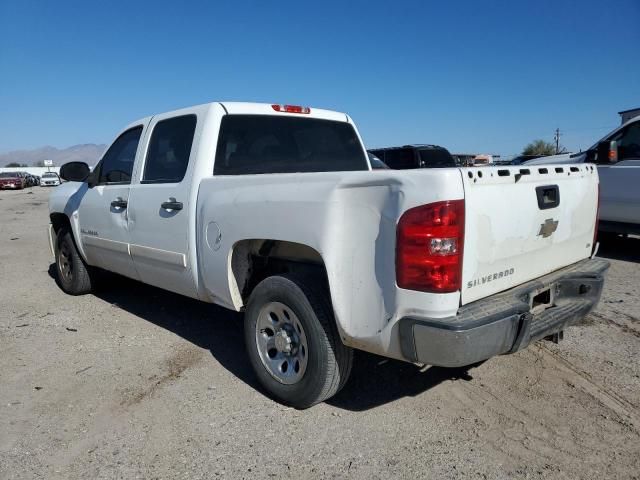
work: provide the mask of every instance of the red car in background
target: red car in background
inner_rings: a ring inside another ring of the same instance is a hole
[[[26,187],[26,179],[24,175],[19,172],[4,172],[0,174],[0,189],[22,189]]]

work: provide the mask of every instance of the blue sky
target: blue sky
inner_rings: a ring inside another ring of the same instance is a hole
[[[588,1],[392,1],[324,1],[122,2],[0,0],[0,152],[49,145],[60,147],[81,143],[108,143],[119,129],[138,117],[213,100],[239,100],[300,104],[348,112],[355,120],[368,147],[415,143],[438,143],[456,152],[469,151],[514,154],[535,137],[551,141],[556,126],[563,131],[562,143],[572,150],[587,147],[620,122],[616,111],[640,106],[640,0]]]

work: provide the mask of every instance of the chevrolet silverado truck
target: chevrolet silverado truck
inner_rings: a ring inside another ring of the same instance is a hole
[[[61,168],[65,182],[51,193],[49,238],[59,285],[70,295],[91,293],[98,271],[107,270],[173,292],[244,313],[244,334],[248,358],[262,387],[275,399],[298,408],[309,407],[337,393],[349,378],[354,348],[413,363],[450,367],[471,365],[497,355],[515,352],[539,339],[560,336],[565,327],[587,315],[599,301],[608,262],[593,257],[598,207],[598,172],[592,164],[534,168],[505,167],[372,170],[364,145],[351,118],[343,113],[298,106],[223,102],[211,103],[144,118],[130,124],[116,138],[92,172],[85,163],[68,163]]]

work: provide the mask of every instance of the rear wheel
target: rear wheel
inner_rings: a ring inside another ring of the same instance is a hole
[[[248,302],[245,318],[245,341],[251,364],[262,386],[278,401],[297,408],[307,408],[336,394],[346,382],[351,370],[353,355],[352,350],[342,344],[338,334],[328,294],[323,288],[318,288],[322,283],[316,277],[284,275],[267,278],[255,287]]]
[[[55,256],[56,264],[56,270],[58,283],[62,290],[71,295],[79,295],[91,292],[92,288],[92,278],[89,265],[88,267],[77,250],[73,237],[69,229],[63,228],[58,232]]]

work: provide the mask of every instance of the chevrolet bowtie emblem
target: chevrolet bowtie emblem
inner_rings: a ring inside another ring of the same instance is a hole
[[[538,235],[546,238],[552,235],[557,229],[559,221],[555,221],[552,219],[546,219],[544,223],[540,225],[540,229]]]

